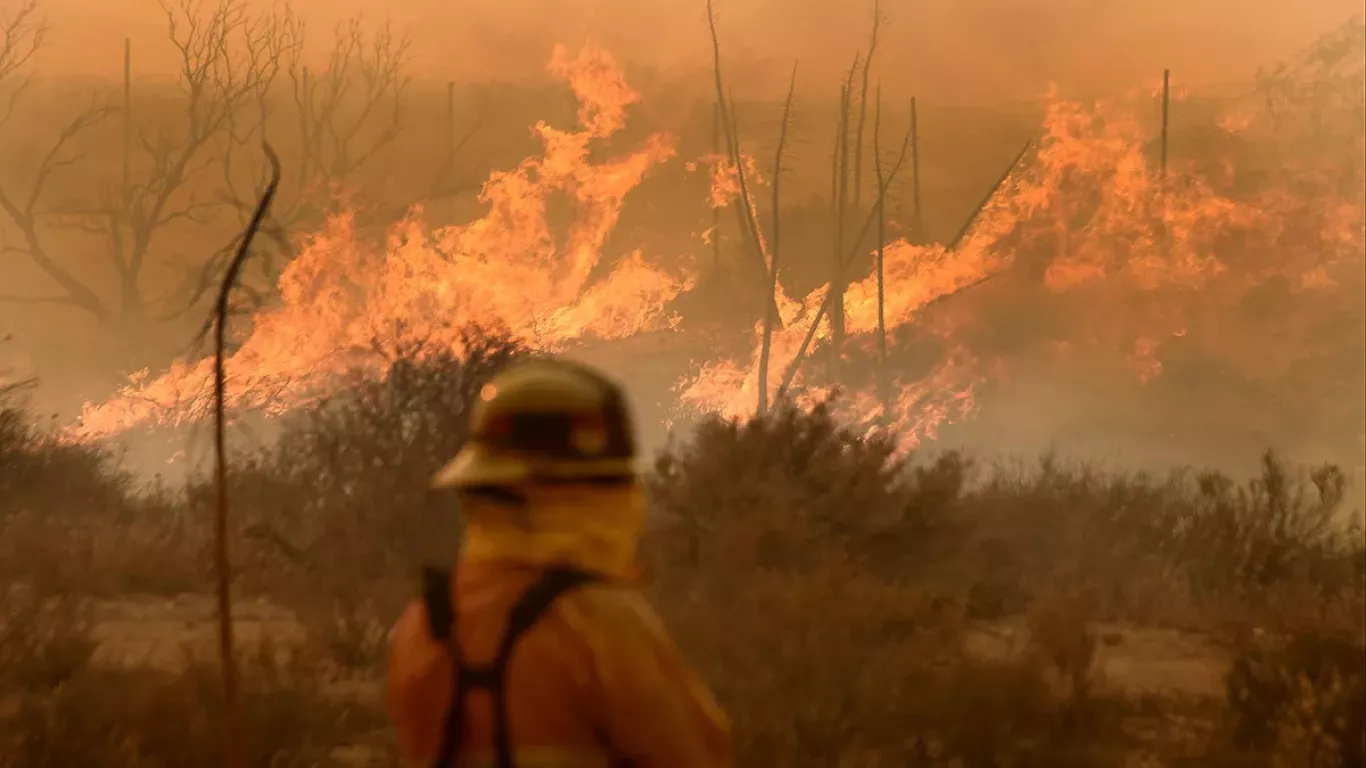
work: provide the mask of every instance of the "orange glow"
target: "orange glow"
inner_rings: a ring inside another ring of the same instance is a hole
[[[1230,355],[1245,354],[1186,316],[1180,297],[1199,291],[1202,313],[1232,308],[1252,287],[1282,277],[1297,291],[1327,291],[1352,282],[1363,264],[1362,204],[1325,186],[1308,192],[1278,187],[1234,199],[1197,172],[1173,160],[1165,180],[1152,165],[1150,101],[1086,106],[1051,96],[1034,156],[981,214],[973,231],[955,250],[896,239],[884,245],[885,322],[893,343],[912,332],[933,338],[941,357],[926,373],[891,370],[887,397],[861,385],[838,400],[844,418],[861,428],[898,430],[907,449],[936,436],[944,424],[972,416],[983,385],[1009,373],[1008,363],[971,344],[951,316],[928,321],[930,304],[999,274],[1035,285],[1057,302],[1092,291],[1092,316],[1073,320],[1069,338],[1050,339],[1057,358],[1107,350],[1142,383],[1162,376],[1164,344],[1195,338]],[[626,124],[626,108],[638,99],[609,54],[589,46],[573,58],[560,46],[548,69],[569,84],[579,101],[576,130],[564,131],[539,122],[533,129],[545,150],[510,171],[491,174],[481,193],[486,215],[462,226],[428,230],[419,207],[393,226],[382,245],[362,241],[350,215],[339,215],[310,237],[279,280],[279,303],[255,316],[231,362],[230,404],[277,414],[322,394],[337,374],[357,366],[378,374],[402,351],[424,345],[460,350],[461,331],[473,326],[504,328],[538,349],[562,350],[588,340],[614,341],[679,326],[669,303],[693,287],[694,276],[640,252],[603,254],[629,194],[649,172],[675,157],[673,137],[656,133],[626,155],[600,163],[589,161],[592,144],[615,135]],[[151,375],[144,371],[108,402],[87,405],[77,435],[99,438],[141,424],[180,424],[206,413],[210,362],[206,360]],[[745,356],[699,360],[677,387],[680,414],[715,412],[735,419],[753,413],[758,401],[761,324],[754,324]],[[775,298],[783,324],[772,336],[768,388],[775,395],[827,293],[827,285],[793,299],[780,288]],[[876,276],[851,280],[846,293],[847,358],[872,359],[879,314]],[[712,207],[734,206],[742,197],[735,167],[724,158],[706,155],[687,166],[710,173]],[[806,405],[833,393],[812,361],[795,374],[791,394]],[[568,193],[578,204],[575,221],[558,237],[547,220],[547,199]],[[758,214],[758,190],[768,184],[753,157],[743,157],[749,210]],[[1240,107],[1221,122],[1227,130],[1256,131],[1259,116]],[[828,344],[829,325],[822,323],[807,354],[814,356]],[[604,276],[594,277],[603,262],[615,264]]]

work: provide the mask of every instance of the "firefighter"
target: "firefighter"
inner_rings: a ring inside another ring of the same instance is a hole
[[[505,768],[725,768],[731,765],[729,723],[706,687],[682,660],[657,616],[631,582],[645,510],[630,414],[621,388],[589,368],[558,360],[539,359],[514,365],[484,385],[472,412],[471,435],[463,450],[433,478],[433,488],[454,490],[465,525],[453,570],[424,570],[424,595],[408,605],[391,632],[386,695],[403,757],[415,765]]]

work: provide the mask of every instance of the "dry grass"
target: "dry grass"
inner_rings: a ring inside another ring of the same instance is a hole
[[[980,465],[958,455],[897,459],[892,443],[850,435],[821,408],[809,414],[785,409],[752,424],[709,422],[662,454],[648,481],[657,519],[645,547],[650,590],[666,619],[734,717],[741,766],[1125,765],[1144,758],[1168,765],[1362,766],[1364,568],[1360,537],[1328,524],[1341,502],[1341,476],[1330,469],[1302,475],[1267,455],[1258,479],[1242,485],[1214,475],[1120,476],[1047,459],[1034,467]],[[309,638],[286,664],[263,650],[249,666],[254,765],[341,765],[340,747],[363,745],[380,765],[387,755],[374,685],[382,665],[384,629],[413,589],[416,565],[449,557],[458,531],[457,509],[423,491],[423,478],[462,441],[465,405],[484,377],[521,351],[493,338],[464,363],[441,355],[417,363],[401,356],[384,383],[358,381],[344,393],[288,420],[280,446],[238,458],[233,480],[241,516],[236,546],[241,600],[264,597],[293,611]],[[61,446],[10,409],[0,450],[0,577],[28,586],[5,594],[0,622],[0,688],[20,692],[0,703],[1,766],[205,765],[217,760],[217,692],[213,667],[192,665],[181,673],[112,667],[94,658],[89,599],[204,592],[205,490],[138,492],[96,446]],[[1216,639],[1232,656],[1225,700],[1125,693],[1106,680],[1097,661],[1128,625],[1177,628]],[[969,637],[1008,618],[1028,639],[1010,652],[990,658],[968,652]],[[359,684],[359,699],[336,694]]]

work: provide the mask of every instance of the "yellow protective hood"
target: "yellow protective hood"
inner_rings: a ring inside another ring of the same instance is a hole
[[[637,482],[626,486],[604,486],[577,483],[548,485],[528,484],[509,489],[526,501],[523,503],[463,492],[460,497],[465,529],[459,558],[462,563],[514,562],[538,565],[567,564],[623,580],[636,575],[637,548],[645,517],[644,491]]]

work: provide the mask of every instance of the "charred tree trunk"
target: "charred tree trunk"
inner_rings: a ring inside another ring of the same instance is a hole
[[[768,408],[768,374],[773,327],[782,319],[776,316],[776,296],[777,292],[780,246],[780,220],[781,216],[780,185],[782,166],[795,88],[796,65],[794,63],[784,109],[773,169],[772,217],[773,221],[770,236],[770,253],[768,271],[768,296],[770,300],[765,303],[765,315],[759,365],[758,382],[759,395],[758,416],[766,415]]]
[[[846,241],[845,227],[847,218],[849,174],[849,128],[852,92],[852,79],[857,67],[857,60],[850,70],[841,94],[839,124],[836,149],[834,245],[832,257],[832,270],[828,298],[831,339],[829,365],[831,383],[839,381],[839,371],[845,336],[845,310],[844,297],[847,267],[844,256]]]
[[[853,208],[861,211],[862,171],[864,140],[868,106],[868,99],[870,83],[870,71],[877,48],[880,19],[880,7],[879,0],[873,0],[873,19],[869,52],[863,63],[861,92],[859,102],[859,115],[855,134],[852,188]]]
[[[887,357],[887,337],[885,319],[885,280],[884,276],[885,212],[884,196],[879,194],[876,202],[877,232],[876,266],[878,342],[879,356],[877,383],[879,398],[883,408],[883,425],[890,424],[892,409],[890,385],[890,374]],[[875,176],[879,191],[883,188],[884,182],[880,151],[881,97],[879,83],[877,91],[873,131],[873,157]]]
[[[914,243],[924,243],[923,223],[920,190],[920,176],[918,134],[918,119],[916,99],[912,97],[910,104],[910,121],[912,176],[912,222],[911,226]]]

